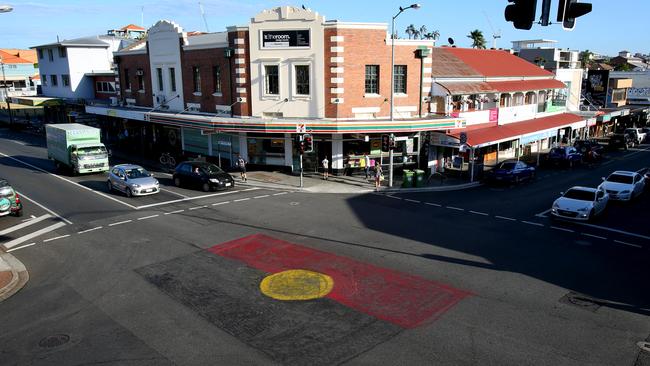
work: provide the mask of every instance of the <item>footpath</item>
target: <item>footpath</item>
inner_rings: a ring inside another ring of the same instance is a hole
[[[29,280],[29,275],[24,265],[12,255],[4,252],[0,248],[0,302],[8,298],[20,290]]]

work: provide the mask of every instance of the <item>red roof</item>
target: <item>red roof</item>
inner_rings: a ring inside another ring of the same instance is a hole
[[[508,92],[523,91],[536,90],[551,89],[566,88],[566,85],[560,81],[555,79],[542,79],[538,80],[523,80],[513,81],[491,82],[486,83],[495,90],[502,92]]]
[[[0,59],[1,57],[3,63],[8,64],[34,64],[29,60],[25,59],[0,50]]]
[[[120,29],[124,31],[128,30],[132,30],[143,31],[146,29],[144,28],[133,24],[129,24],[129,25],[123,27]]]
[[[586,120],[585,118],[574,114],[566,113],[556,115],[502,125],[466,131],[468,144],[475,147],[488,144],[515,139],[523,135],[534,133],[556,128],[567,127],[575,123]],[[451,136],[459,137],[460,132],[456,132]]]
[[[446,47],[445,51],[452,54],[484,76],[489,77],[514,76],[553,76],[552,73],[537,66],[519,57],[513,55],[506,51],[500,50],[469,49],[467,48],[452,48]]]

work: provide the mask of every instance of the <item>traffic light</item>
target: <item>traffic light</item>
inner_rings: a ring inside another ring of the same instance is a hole
[[[301,155],[302,154],[305,152],[305,145],[304,141],[301,140],[297,142],[298,151]]]
[[[395,138],[393,134],[392,133],[389,137],[389,149],[391,150],[395,150],[396,146]]]
[[[304,151],[307,152],[313,152],[313,139],[311,134],[305,134],[303,135],[303,139]]]
[[[515,28],[520,29],[530,30],[535,19],[537,0],[507,0],[513,4],[507,5],[505,9],[505,20],[508,21],[513,22]]]
[[[386,134],[382,134],[384,135],[381,135],[381,151],[384,152],[389,152],[390,148],[390,136]]]
[[[572,30],[574,27],[576,18],[591,12],[592,8],[592,3],[579,3],[578,0],[559,0],[557,19],[558,22],[562,22],[563,28],[566,30]]]

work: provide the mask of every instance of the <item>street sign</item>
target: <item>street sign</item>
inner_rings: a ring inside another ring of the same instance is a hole
[[[460,134],[459,141],[460,139],[460,144],[466,144],[467,142],[467,133],[465,132],[461,132]]]

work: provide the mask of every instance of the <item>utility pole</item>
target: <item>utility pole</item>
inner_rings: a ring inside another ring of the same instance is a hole
[[[6,102],[9,115],[9,127],[12,128],[13,126],[13,118],[9,99],[8,94],[8,90],[6,80],[4,64],[2,57],[0,57],[0,66],[2,70],[3,81],[3,85],[5,92],[5,102]]]

